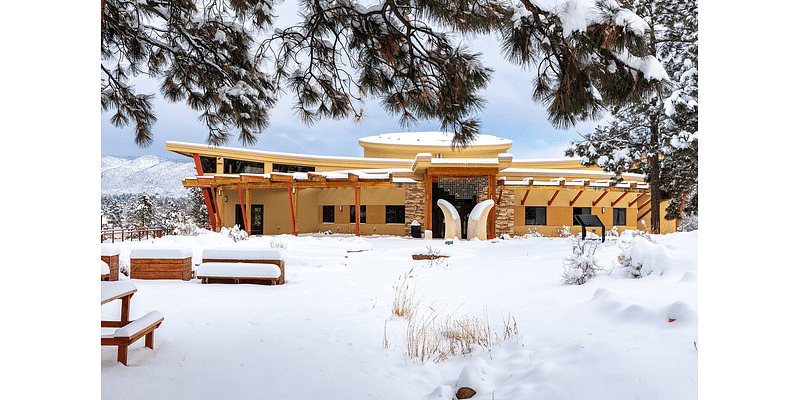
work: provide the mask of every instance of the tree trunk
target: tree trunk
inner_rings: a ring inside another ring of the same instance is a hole
[[[651,233],[656,234],[660,234],[660,204],[661,200],[660,183],[660,163],[658,151],[659,139],[658,117],[651,117],[650,124],[650,147],[652,152],[649,157],[649,161],[651,166],[650,189],[651,195]]]

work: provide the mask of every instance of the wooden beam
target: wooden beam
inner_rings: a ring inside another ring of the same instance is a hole
[[[242,193],[242,191],[241,184],[237,183],[237,187],[240,201],[240,206],[242,213],[244,228],[245,231],[247,232],[248,236],[251,235],[251,232],[248,225],[247,212],[246,207]]]
[[[293,198],[292,187],[292,182],[286,182],[288,192],[290,209],[291,218],[292,226],[292,234],[293,236],[297,236],[296,228],[296,224],[294,214]]]
[[[606,192],[605,190],[597,199],[593,201],[592,205],[595,206],[600,202],[602,198],[608,194],[607,190]]]
[[[432,180],[433,178],[430,173],[428,168],[426,169],[424,177],[425,185],[425,230],[432,230]],[[423,236],[424,238],[424,231]]]
[[[211,186],[210,190],[211,190],[213,201],[214,206],[215,205],[216,210],[215,217],[217,222],[217,226],[220,230],[222,227],[221,210],[219,205],[217,193],[216,194],[217,190],[215,186]]]
[[[584,190],[580,190],[573,199],[569,202],[570,206],[573,206],[574,204],[581,195],[582,195],[583,191]]]
[[[651,208],[646,211],[646,212],[642,214],[637,218],[637,222],[640,221],[651,212],[652,208]]]
[[[491,195],[491,199],[495,202],[495,206],[492,211],[489,215],[489,231],[487,234],[487,238],[491,240],[496,237],[495,214],[497,210],[497,200],[495,199],[496,175],[492,175],[487,177],[489,180],[489,188]]]
[[[640,194],[638,196],[630,202],[629,201],[628,207],[634,206],[632,205],[636,203],[636,202],[647,194],[648,193],[644,192]]]
[[[560,189],[558,190],[556,190],[548,201],[548,206],[552,205],[553,202],[560,191]]]
[[[642,210],[642,209],[650,204],[652,199],[648,199],[647,201],[640,206],[639,205],[638,210]]]
[[[355,176],[355,179],[353,179],[353,183],[355,198],[355,218],[356,236],[360,236],[360,204],[359,187],[358,185],[359,181],[357,176],[353,174],[348,174],[348,177]]]
[[[613,207],[626,196],[629,192],[623,192],[621,195],[614,200],[612,201],[611,206]]]

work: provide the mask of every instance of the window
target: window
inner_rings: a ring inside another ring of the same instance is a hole
[[[323,205],[322,208],[322,222],[325,223],[334,223],[334,206],[332,205]]]
[[[361,204],[360,209],[360,223],[366,223],[366,206]],[[355,223],[355,206],[351,204],[350,209],[350,223]]]
[[[546,225],[546,207],[529,207],[525,206],[525,225]]]
[[[200,159],[201,167],[203,174],[216,174],[217,165],[215,157],[200,156],[199,159]]]
[[[618,226],[623,226],[627,225],[626,213],[626,209],[624,208],[614,208],[613,211],[613,225]]]
[[[291,165],[287,164],[283,164],[273,163],[272,171],[275,172],[287,173],[300,172],[314,172],[316,167],[311,166]]]
[[[233,159],[229,159],[225,158],[224,161],[224,173],[229,174],[251,173],[258,174],[264,174],[264,163],[247,161]]]
[[[405,217],[404,213],[405,209],[405,206],[399,205],[386,205],[386,217],[385,224],[405,224]]]
[[[573,225],[580,225],[577,221],[574,217],[574,216],[579,215],[590,215],[591,213],[591,208],[589,207],[574,207],[573,210]]]

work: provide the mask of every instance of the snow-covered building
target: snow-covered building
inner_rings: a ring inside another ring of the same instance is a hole
[[[451,148],[451,134],[435,132],[385,134],[361,138],[358,143],[364,148],[364,157],[343,157],[286,153],[212,146],[168,141],[165,149],[194,159],[198,176],[183,179],[183,186],[202,188],[214,230],[236,225],[252,234],[291,234],[321,232],[410,236],[415,221],[435,238],[444,236],[444,215],[437,203],[442,198],[455,207],[462,223],[462,238],[466,238],[468,216],[477,204],[488,199],[495,201],[487,223],[487,237],[491,238],[505,234],[520,235],[536,232],[553,237],[567,225],[576,234],[580,229],[573,217],[577,214],[595,214],[607,228],[645,230],[650,218],[650,196],[642,175],[625,174],[622,182],[614,185],[611,180],[613,176],[599,169],[582,166],[577,159],[516,160],[509,152],[513,141],[482,134],[469,147],[458,149]],[[662,232],[673,231],[675,225],[662,220]]]

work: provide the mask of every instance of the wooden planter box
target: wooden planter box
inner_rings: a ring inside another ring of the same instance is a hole
[[[109,268],[109,274],[107,280],[112,281],[119,281],[119,257],[120,251],[118,246],[114,245],[109,245],[101,244],[101,260],[108,264]]]
[[[130,263],[130,279],[179,279],[188,281],[192,279],[192,251],[188,248],[135,248],[131,250]]]
[[[281,285],[285,283],[285,267],[284,256],[283,251],[276,249],[234,248],[209,248],[203,250],[202,263],[240,263],[263,264],[272,264],[277,266],[280,270],[280,276],[276,279],[265,278],[209,277],[203,279],[203,283],[241,283],[270,284]]]

